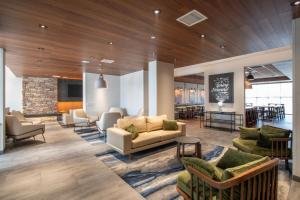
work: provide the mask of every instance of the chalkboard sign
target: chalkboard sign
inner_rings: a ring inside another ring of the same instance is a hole
[[[234,73],[232,72],[233,73],[228,73],[212,75],[209,75],[209,102],[212,103],[216,103],[220,102],[227,103],[234,103]]]

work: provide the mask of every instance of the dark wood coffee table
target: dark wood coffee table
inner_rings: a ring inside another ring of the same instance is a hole
[[[201,158],[201,153],[202,155],[201,149],[201,145],[200,140],[199,138],[184,136],[176,138],[177,146],[177,157],[180,161],[182,157],[196,157]],[[186,153],[185,150],[185,145],[194,145],[195,147],[195,151],[191,154]]]

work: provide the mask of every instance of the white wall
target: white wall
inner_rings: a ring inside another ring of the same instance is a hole
[[[294,84],[293,91],[293,175],[299,178],[300,178],[300,105],[300,55],[300,18],[293,20],[293,24],[294,28],[293,33],[293,86]]]
[[[93,115],[98,115],[100,116],[103,112],[107,112],[108,111],[110,107],[120,107],[120,76],[104,75],[104,79],[106,80],[107,84],[108,87],[104,89],[99,89],[95,88],[95,81],[97,80],[99,76],[98,74],[90,73],[84,73],[83,76],[83,105],[84,109],[88,114]]]
[[[149,83],[149,115],[159,115],[166,114],[170,120],[174,118],[174,64],[166,63],[158,61],[153,61],[149,63],[148,71]]]
[[[144,114],[147,115],[148,111],[148,84],[147,78],[148,80],[148,75],[146,71],[142,70],[143,71],[140,71],[124,75],[120,77],[120,98],[121,96],[120,103],[121,107],[126,108],[129,115],[136,115],[141,107],[142,108],[144,109]]]
[[[4,55],[4,49],[0,48],[0,154],[2,154],[4,150],[5,146],[5,122],[4,111],[5,97],[4,99],[5,93],[5,80]]]
[[[9,67],[5,66],[5,107],[9,107],[11,111],[14,110],[21,111],[22,113],[23,109],[23,97],[22,90],[23,88],[22,83],[23,79],[22,77],[18,77],[11,71]]]
[[[149,62],[148,71],[148,82],[149,80],[148,86],[149,90],[148,91],[149,106],[148,110],[149,116],[153,116],[157,115],[157,76],[157,72],[156,61],[152,61],[154,62]]]

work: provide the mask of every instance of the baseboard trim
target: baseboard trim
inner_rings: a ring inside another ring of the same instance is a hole
[[[300,182],[300,177],[293,175],[293,178],[292,176],[293,181]]]

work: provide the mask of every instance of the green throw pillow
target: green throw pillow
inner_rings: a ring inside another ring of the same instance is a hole
[[[130,126],[125,129],[127,131],[131,133],[132,140],[138,137],[138,133],[139,133],[137,126],[136,128],[132,123]]]
[[[178,128],[177,121],[175,120],[163,120],[163,130],[178,130]]]
[[[193,157],[185,157],[181,159],[181,160],[183,164],[186,169],[190,166],[196,169],[202,173],[213,178],[214,179],[218,181],[220,181],[222,177],[222,171],[217,168],[217,167],[210,163],[206,161],[199,158]]]
[[[217,164],[217,167],[224,169],[230,168],[242,165],[262,158],[262,156],[257,155],[239,151],[229,148],[227,151],[219,161]]]
[[[272,145],[271,138],[288,138],[290,135],[291,131],[289,130],[279,128],[266,125],[264,125],[261,129],[260,134],[258,138],[257,145],[258,146],[266,148],[271,148]]]
[[[242,139],[257,140],[259,135],[259,130],[261,129],[257,128],[250,128],[240,127],[240,138]]]
[[[260,159],[247,163],[243,165],[238,166],[231,168],[227,168],[224,172],[222,178],[223,181],[231,178],[235,176],[237,176],[242,173],[252,168],[257,166],[270,160],[270,158],[266,156]]]

